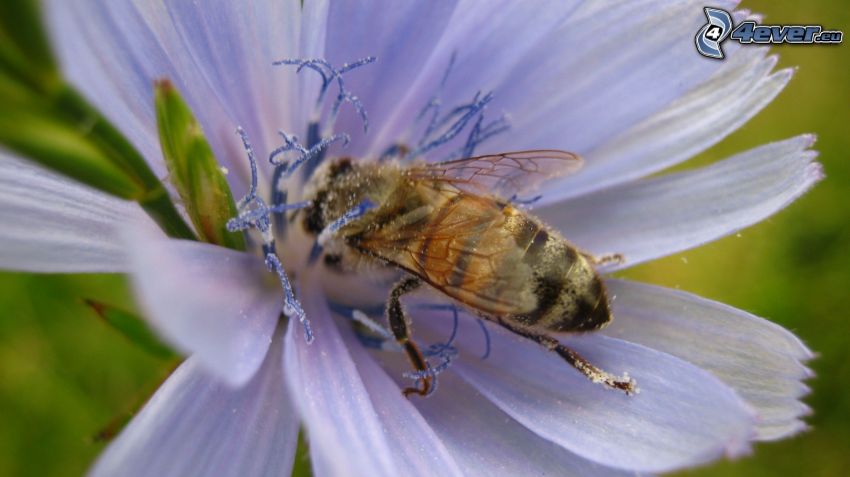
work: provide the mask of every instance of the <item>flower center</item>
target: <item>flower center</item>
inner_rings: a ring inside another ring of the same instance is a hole
[[[314,338],[309,320],[298,298],[276,247],[276,238],[287,242],[287,249],[311,250],[306,261],[306,267],[314,266],[324,246],[345,225],[359,218],[376,205],[368,201],[358,204],[324,227],[310,247],[303,247],[305,233],[286,234],[287,213],[312,206],[311,200],[288,203],[289,196],[283,182],[300,172],[303,183],[310,179],[318,166],[325,158],[329,147],[335,144],[346,147],[350,140],[349,134],[333,132],[337,118],[343,104],[350,104],[362,121],[364,133],[368,132],[369,122],[366,110],[360,99],[346,88],[344,78],[347,73],[376,61],[376,57],[367,57],[336,68],[324,59],[284,59],[273,64],[295,66],[297,73],[307,69],[319,75],[321,82],[313,117],[317,118],[307,125],[306,146],[294,135],[278,131],[284,143],[269,154],[268,161],[273,167],[270,200],[268,204],[258,193],[258,168],[253,149],[245,132],[238,128],[250,164],[251,184],[249,191],[237,204],[238,214],[226,224],[230,231],[255,231],[259,233],[263,257],[269,270],[277,275],[284,293],[284,314],[291,318],[296,316],[303,326],[306,340],[310,343]],[[408,162],[443,149],[451,149],[445,156],[446,160],[472,156],[482,142],[510,128],[505,115],[486,123],[484,110],[493,99],[493,92],[476,92],[470,102],[445,110],[439,97],[457,57],[453,54],[443,78],[430,99],[419,112],[409,131],[420,130],[419,140],[410,145],[399,143],[388,145],[377,161],[394,160]],[[387,349],[398,348],[388,330],[368,316],[372,314],[380,316],[384,314],[383,303],[376,304],[372,313],[341,303],[330,301],[331,309],[336,313],[352,319],[358,336],[366,346]],[[438,360],[437,364],[428,363],[427,370],[404,374],[415,381],[432,378],[448,367],[457,354],[457,349],[452,345],[457,331],[458,309],[453,305],[419,305],[426,309],[451,311],[454,321],[453,330],[448,340],[424,348],[424,356]],[[334,84],[337,94],[323,120],[321,112],[328,92]]]

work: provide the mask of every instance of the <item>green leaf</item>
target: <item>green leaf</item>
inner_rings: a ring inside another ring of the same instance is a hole
[[[34,109],[26,110],[22,108],[8,109],[0,109],[0,142],[20,154],[86,184],[125,199],[142,199],[146,192],[141,184],[135,182],[106,156],[97,145],[80,134],[78,130],[66,124],[50,120],[47,116]]]
[[[170,347],[166,345],[152,332],[143,319],[133,314],[94,300],[89,299],[84,302],[106,323],[137,345],[154,356],[164,359],[170,360],[179,357]]]
[[[0,69],[8,71],[25,83],[44,92],[60,84],[60,77],[41,22],[41,12],[40,3],[36,0],[3,0],[0,4]]]
[[[195,239],[194,233],[187,225],[170,200],[164,186],[135,147],[95,108],[64,80],[58,69],[42,24],[40,2],[36,0],[1,0],[0,5],[0,144],[23,156],[79,181],[124,199],[136,200],[169,235],[176,238]]]
[[[175,186],[194,225],[200,236],[200,240],[239,250],[245,250],[244,236],[240,233],[232,233],[226,230],[226,222],[237,215],[235,204],[227,181],[204,135],[202,129],[189,108],[178,92],[168,80],[156,82],[155,89],[156,113],[161,146],[170,174],[171,181]]]

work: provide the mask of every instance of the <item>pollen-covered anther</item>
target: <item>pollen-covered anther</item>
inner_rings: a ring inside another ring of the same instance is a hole
[[[494,136],[508,130],[511,126],[508,117],[505,113],[496,119],[485,124],[484,117],[484,111],[486,107],[494,98],[494,92],[483,93],[477,92],[469,103],[458,105],[445,114],[441,114],[442,103],[440,92],[447,81],[456,59],[456,54],[452,54],[442,80],[435,92],[422,108],[416,118],[417,123],[428,116],[428,121],[415,147],[405,155],[405,159],[413,159],[446,144],[451,142],[471,123],[473,124],[462,146],[452,153],[448,155],[447,159],[453,159],[473,156],[476,148],[485,141]]]
[[[283,313],[290,317],[297,317],[304,329],[306,342],[310,343],[315,339],[309,321],[301,304],[295,296],[292,286],[277,255],[273,253],[266,254],[266,264],[270,271],[274,271],[278,276],[284,291],[284,302]]]
[[[274,236],[271,229],[272,214],[302,208],[309,205],[310,201],[304,201],[292,204],[276,204],[269,207],[266,203],[257,193],[257,165],[253,150],[247,135],[241,127],[236,130],[241,138],[249,160],[251,172],[251,183],[248,193],[237,204],[238,215],[227,222],[227,228],[231,231],[241,231],[253,228],[259,231],[262,238],[262,247],[266,265],[269,270],[277,274],[284,292],[284,300],[283,313],[290,317],[297,317],[304,328],[305,336],[308,343],[312,342],[314,338],[310,325],[302,306],[295,296],[291,283],[275,250]]]
[[[340,68],[336,68],[324,59],[286,59],[274,62],[273,65],[290,65],[297,66],[296,72],[300,73],[303,69],[309,69],[320,75],[322,83],[316,103],[317,114],[331,83],[336,81],[338,89],[337,96],[333,104],[324,129],[331,132],[341,107],[346,102],[352,104],[363,123],[364,132],[368,131],[368,117],[365,108],[359,98],[346,89],[343,77],[347,73],[362,66],[374,63],[378,59],[372,55],[350,63],[346,63]]]
[[[295,171],[308,161],[319,158],[327,147],[336,142],[342,142],[342,146],[345,147],[350,143],[350,136],[347,134],[335,134],[329,137],[323,138],[313,145],[308,149],[300,144],[297,136],[287,134],[283,131],[277,131],[284,141],[284,145],[279,147],[272,152],[269,157],[269,162],[276,167],[283,167],[283,171],[279,179],[286,179],[292,176]],[[297,158],[290,163],[289,161],[276,159],[276,157],[288,152],[293,152],[297,153]]]

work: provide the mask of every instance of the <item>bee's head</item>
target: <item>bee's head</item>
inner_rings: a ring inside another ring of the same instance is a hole
[[[337,208],[341,197],[340,190],[350,181],[351,175],[356,171],[351,158],[344,157],[333,161],[329,161],[317,170],[312,181],[312,186],[307,195],[311,201],[311,205],[305,208],[304,226],[306,231],[313,234],[319,234],[328,224],[327,215]]]
[[[329,163],[327,175],[327,179],[330,181],[337,181],[352,173],[354,170],[351,157],[344,157]]]

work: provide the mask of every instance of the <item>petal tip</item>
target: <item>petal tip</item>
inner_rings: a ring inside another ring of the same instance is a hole
[[[811,162],[806,169],[806,175],[814,182],[818,182],[826,178],[826,175],[823,168],[822,164],[818,162]]]
[[[723,451],[726,458],[731,459],[737,459],[752,454],[752,447],[750,443],[755,437],[755,430],[749,440],[731,441],[727,444]]]
[[[805,148],[810,148],[816,143],[817,139],[818,139],[817,134],[813,133],[805,133],[807,134],[803,134],[800,136],[805,142]]]

